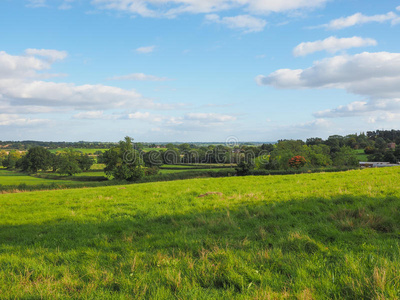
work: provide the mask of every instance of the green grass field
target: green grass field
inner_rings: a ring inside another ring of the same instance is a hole
[[[19,184],[34,185],[49,184],[53,183],[66,184],[73,183],[72,181],[66,180],[57,180],[38,178],[23,174],[12,171],[4,170],[0,169],[0,185],[5,185],[3,186],[12,185],[21,185]]]
[[[360,170],[336,173],[201,179],[96,188],[21,193],[0,195],[0,299],[339,299],[400,299],[400,168],[385,168]]]
[[[357,159],[360,161],[367,162],[368,160],[368,156],[369,155],[365,154],[364,149],[357,149],[359,150],[355,150],[357,155]]]

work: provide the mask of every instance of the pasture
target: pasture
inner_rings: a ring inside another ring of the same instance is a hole
[[[201,179],[82,189],[34,192],[0,195],[0,298],[89,299],[342,299],[395,299],[400,297],[400,203],[400,168],[383,168],[334,173]]]
[[[25,174],[12,171],[9,171],[4,169],[0,169],[0,185],[6,186],[9,185],[18,185],[22,184],[29,185],[34,185],[49,184],[53,183],[66,184],[72,183],[72,181],[66,180],[48,179],[38,178]]]

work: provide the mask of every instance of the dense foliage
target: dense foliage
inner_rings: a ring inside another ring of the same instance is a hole
[[[118,145],[111,148],[103,154],[103,158],[105,165],[106,163],[105,171],[108,176],[112,176],[118,180],[136,181],[144,176],[144,164],[142,159],[138,151],[133,148],[132,140],[130,137],[126,137],[124,141],[120,141]]]

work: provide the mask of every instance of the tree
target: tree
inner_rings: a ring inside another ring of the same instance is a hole
[[[289,162],[288,162],[291,167],[294,168],[298,169],[302,167],[307,163],[306,159],[302,156],[298,155],[299,156],[295,156],[290,159]]]
[[[22,170],[26,172],[30,172],[35,173],[39,170],[43,170],[44,171],[48,169],[51,165],[51,155],[50,151],[41,146],[37,146],[29,149],[26,155],[23,157],[22,162]]]
[[[261,149],[261,150],[269,152],[272,152],[274,149],[274,145],[272,144],[262,144]]]
[[[17,166],[17,162],[22,158],[22,154],[18,151],[13,150],[9,152],[6,158],[6,159],[3,160],[3,166],[9,169],[15,168]]]
[[[78,161],[72,156],[63,154],[65,155],[60,154],[60,158],[59,165],[58,173],[71,176],[77,173],[81,173],[82,171],[79,167]]]
[[[0,167],[3,166],[3,161],[4,161],[6,160],[8,155],[6,151],[2,150],[0,152]]]
[[[384,151],[387,147],[387,142],[381,137],[380,137],[376,139],[375,144],[375,148],[381,150],[379,151]]]
[[[345,147],[342,147],[335,153],[333,161],[333,165],[341,167],[342,166],[358,166],[359,162],[357,158],[354,150],[347,146],[343,146]]]
[[[237,172],[237,174],[241,176],[249,174],[251,170],[253,170],[255,165],[254,162],[255,161],[249,160],[250,161],[243,160],[242,161],[238,163],[237,167],[235,168]]]
[[[144,176],[144,165],[143,161],[140,156],[138,151],[133,149],[132,138],[128,137],[125,137],[125,140],[119,142],[118,146],[114,146],[104,153],[104,159],[106,166],[104,170],[108,176],[114,176],[114,178],[119,180],[136,181]]]
[[[151,151],[144,153],[143,158],[146,167],[158,167],[162,165],[163,163],[162,157],[160,152],[155,150],[151,150]]]
[[[57,164],[58,162],[58,172],[61,174],[69,175],[71,176],[77,173],[81,173],[82,171],[79,161],[82,156],[82,153],[73,149],[74,148],[69,148],[67,149],[66,149],[62,152],[58,153],[59,158]]]
[[[92,158],[87,154],[81,154],[78,159],[78,164],[81,170],[86,171],[87,171],[91,168],[94,163],[94,159]]]
[[[397,159],[395,155],[394,156],[394,151],[390,150],[388,150],[384,155],[383,159],[385,162],[389,162],[393,164],[397,163]]]
[[[398,144],[395,149],[394,153],[393,153],[397,160],[400,161],[400,147]]]

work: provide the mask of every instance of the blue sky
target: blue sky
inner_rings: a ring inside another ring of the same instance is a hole
[[[103,0],[1,0],[0,5],[0,124],[0,140],[20,140],[24,139],[64,141],[90,140],[103,141],[117,141],[128,135],[139,141],[223,141],[232,136],[241,141],[273,141],[283,138],[327,137],[332,134],[346,134],[378,129],[400,129],[400,1],[345,0]]]

